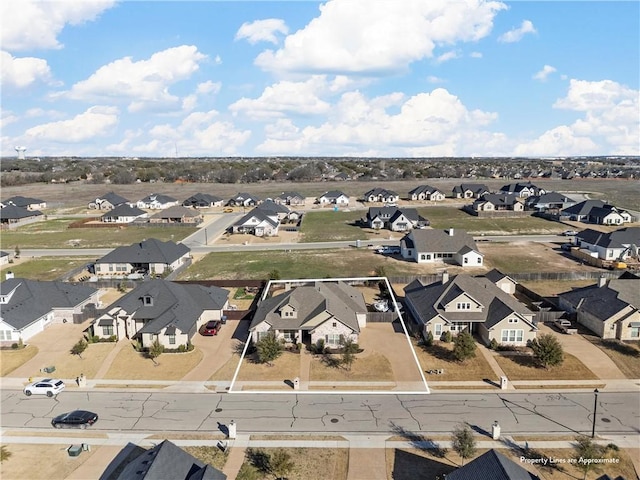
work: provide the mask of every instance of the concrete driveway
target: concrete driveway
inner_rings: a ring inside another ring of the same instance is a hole
[[[626,378],[611,359],[601,350],[579,334],[568,335],[560,332],[552,327],[541,324],[539,326],[539,334],[545,334],[549,333],[557,337],[564,348],[565,352],[576,357],[600,379],[607,380],[622,379]]]
[[[55,365],[55,360],[64,354],[69,352],[82,336],[82,332],[89,326],[90,322],[87,321],[81,324],[66,323],[64,324],[53,324],[48,327],[42,332],[30,338],[26,343],[38,347],[38,353],[31,359],[24,364],[6,376],[8,377],[22,377],[26,378],[41,375],[40,370],[45,367]]]
[[[248,337],[248,328],[250,322],[246,321],[232,320],[228,320],[216,336],[204,336],[198,333],[191,339],[194,346],[201,350],[203,354],[201,362],[182,378],[181,381],[207,381],[216,370],[227,362],[232,356],[237,340],[245,342]]]

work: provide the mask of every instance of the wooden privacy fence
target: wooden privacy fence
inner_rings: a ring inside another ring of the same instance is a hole
[[[398,316],[396,312],[367,312],[366,317],[366,322],[379,323],[391,323],[396,320]]]

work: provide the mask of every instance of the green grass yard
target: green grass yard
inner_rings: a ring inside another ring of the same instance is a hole
[[[40,257],[36,259],[22,259],[20,263],[10,264],[4,266],[2,270],[9,270],[13,272],[15,277],[46,281],[56,280],[70,271],[95,260],[95,257]]]

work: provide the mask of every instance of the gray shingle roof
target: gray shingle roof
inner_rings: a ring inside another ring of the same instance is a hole
[[[244,226],[253,216],[261,222],[266,221],[274,227],[279,226],[279,221],[273,216],[277,214],[274,212],[262,210],[256,207],[249,212],[245,215],[239,220],[232,225],[236,227]]]
[[[474,240],[467,232],[460,230],[453,230],[453,235],[450,235],[451,230],[423,229],[425,230],[415,230],[405,236],[401,241],[406,243],[407,247],[415,248],[420,252],[431,252],[456,253],[466,246],[475,251],[478,250]],[[411,242],[406,241],[411,239]]]
[[[562,213],[566,215],[575,215],[584,216],[588,215],[592,208],[597,207],[603,207],[606,203],[600,200],[586,200],[566,208],[562,210]]]
[[[632,245],[640,246],[640,227],[627,227],[609,233],[605,233],[590,229],[583,230],[576,236],[578,240],[592,245],[596,245],[605,248],[620,248]]]
[[[101,218],[128,217],[132,216],[137,217],[147,213],[135,206],[132,206],[126,203],[117,206],[108,212],[102,215]]]
[[[23,207],[12,205],[10,205],[0,209],[0,219],[7,219],[9,220],[14,219],[18,219],[30,217],[43,215],[41,211],[35,210],[29,210]]]
[[[0,305],[0,314],[4,322],[19,330],[24,328],[36,320],[49,312],[54,308],[72,308],[86,301],[97,291],[93,288],[85,285],[78,285],[57,281],[37,281],[21,278],[15,278],[6,280],[0,284],[0,295],[6,295],[15,289],[15,291],[7,304]]]
[[[184,200],[182,204],[185,206],[207,206],[218,202],[222,202],[223,200],[222,198],[217,196],[204,193],[197,193]]]
[[[141,202],[148,203],[155,201],[156,201],[163,204],[166,203],[176,202],[177,200],[174,198],[167,195],[153,193],[149,195],[140,200]]]
[[[220,471],[202,462],[177,446],[169,440],[164,440],[159,444],[141,454],[127,465],[117,478],[121,480],[226,480],[227,476]]]
[[[13,196],[2,202],[3,204],[9,204],[20,207],[27,207],[33,204],[40,204],[45,203],[44,200],[39,199],[35,198],[20,196]]]
[[[324,310],[328,311],[343,323],[356,332],[361,331],[355,314],[367,312],[362,294],[356,289],[342,282],[335,283],[327,282],[316,282],[314,286],[300,286],[289,291],[264,300],[259,306],[251,323],[250,330],[265,321],[277,329],[313,329],[316,325],[309,326],[307,322]],[[288,304],[294,305],[297,312],[297,318],[282,318],[279,312],[281,308]]]
[[[451,473],[446,475],[447,480],[540,480],[539,477],[531,473],[515,462],[496,450],[492,449]]]
[[[118,247],[103,257],[96,261],[96,263],[151,263],[170,264],[190,252],[189,248],[182,244],[169,241],[165,242],[153,238],[128,246]]]
[[[151,218],[156,219],[168,219],[173,218],[194,217],[198,217],[202,215],[199,212],[181,205],[175,205],[159,212],[153,215]]]
[[[277,204],[271,200],[266,200],[256,207],[258,209],[268,213],[279,214],[285,214],[290,212],[290,209],[283,205]]]
[[[411,195],[423,193],[432,193],[438,191],[442,191],[438,189],[429,185],[421,185],[407,192]]]
[[[109,192],[101,196],[95,198],[108,201],[111,204],[115,206],[125,203],[129,202],[128,201],[127,199],[113,192]]]
[[[133,314],[134,319],[148,320],[139,332],[144,333],[158,333],[165,327],[174,326],[184,333],[191,331],[204,310],[221,310],[227,301],[229,292],[218,287],[205,287],[200,285],[180,284],[160,279],[155,279],[143,283],[108,307],[107,312],[118,306],[129,314]],[[152,298],[152,305],[144,305],[142,299],[147,296]]]
[[[559,295],[562,299],[575,307],[579,307],[581,311],[589,313],[600,320],[605,321],[630,305],[635,308],[640,308],[640,279],[634,278],[628,279],[619,279],[609,280],[604,286],[600,287],[596,284],[572,290]]]
[[[329,199],[336,199],[341,196],[344,196],[348,198],[348,195],[347,195],[340,191],[335,190],[333,191],[328,191],[321,195],[320,195],[319,199],[323,197]]]

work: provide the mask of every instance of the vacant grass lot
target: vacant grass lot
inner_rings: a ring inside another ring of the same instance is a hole
[[[292,471],[285,477],[289,480],[346,480],[348,476],[349,456],[349,450],[338,448],[279,448],[276,450],[281,450],[289,454],[290,458],[294,465]],[[257,480],[270,480],[274,478],[273,474],[268,474],[258,471],[257,476],[248,476],[242,478],[251,478]],[[270,455],[277,449],[274,448],[261,448],[252,450],[255,452],[260,452]],[[251,465],[251,455],[247,454],[245,464]]]
[[[9,264],[3,266],[0,271],[9,270],[13,272],[15,277],[36,280],[47,281],[56,280],[70,271],[75,269],[95,260],[95,257],[39,257],[36,259],[28,259],[22,258],[19,263]]]
[[[476,357],[463,362],[458,362],[452,357],[453,343],[435,342],[430,348],[423,345],[418,345],[416,340],[413,338],[414,347],[423,371],[427,372],[430,370],[444,370],[444,374],[432,375],[426,375],[428,382],[447,381],[481,381],[485,379],[493,380],[497,380],[497,376],[492,369],[481,353],[476,350]]]
[[[75,246],[82,248],[112,248],[118,246],[131,244],[149,238],[156,238],[163,241],[173,240],[177,242],[186,237],[198,229],[187,227],[125,227],[77,228],[71,229],[67,227],[79,218],[61,218],[43,221],[23,226],[13,231],[3,231],[0,243],[0,249],[11,251],[18,245],[21,249],[30,248],[67,248]]]
[[[581,362],[576,357],[565,352],[564,355],[564,361],[561,365],[544,369],[536,366],[533,357],[529,356],[508,356],[496,355],[495,359],[511,381],[528,380],[596,380],[599,378]]]
[[[474,217],[456,207],[448,206],[432,206],[417,209],[420,214],[431,222],[431,227],[438,229],[446,229],[451,228],[464,230],[473,235],[485,234],[489,235],[526,234],[549,234],[560,233],[566,229],[566,225],[560,223],[529,216],[514,218],[501,218],[495,219]],[[380,234],[391,234],[392,232],[383,229],[379,234],[371,230],[359,227],[356,221],[367,215],[365,209],[355,211],[309,211],[305,216],[300,230],[302,242],[337,241],[378,238]]]
[[[390,362],[385,356],[379,353],[373,353],[369,355],[358,354],[349,371],[338,363],[341,359],[341,355],[313,355],[310,371],[310,381],[320,381],[377,382],[394,381],[392,369]]]

